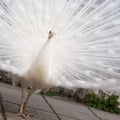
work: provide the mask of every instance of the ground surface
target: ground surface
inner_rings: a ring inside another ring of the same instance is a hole
[[[86,106],[75,103],[57,99],[52,98],[48,97],[34,94],[31,98],[28,104],[27,110],[30,114],[34,115],[33,120],[120,120],[120,115],[113,114],[105,112],[91,108],[86,107]],[[23,120],[23,119],[15,115],[14,115],[18,110],[19,109],[20,97],[21,93],[20,88],[16,87],[12,87],[12,86],[1,83],[0,84],[0,91],[2,98],[3,99],[0,99],[0,120]]]

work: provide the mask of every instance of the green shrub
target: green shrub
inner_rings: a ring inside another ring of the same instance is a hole
[[[117,107],[120,105],[120,103],[118,101],[119,96],[115,95],[107,96],[107,97],[106,99],[104,95],[102,96],[103,95],[99,96],[95,94],[89,94],[91,95],[87,95],[84,99],[84,103],[91,107],[93,107],[101,110],[108,111],[108,112],[120,114],[120,108]]]

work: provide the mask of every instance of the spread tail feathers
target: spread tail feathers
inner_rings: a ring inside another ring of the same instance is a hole
[[[24,76],[31,68],[32,65],[35,61],[47,41],[49,30],[55,32],[55,36],[51,41],[53,46],[49,48],[50,56],[48,56],[48,59],[42,60],[46,63],[49,62],[50,64],[49,68],[50,76],[55,86],[74,87],[93,88],[97,88],[111,90],[120,90],[120,6],[120,0],[56,0],[17,0],[10,2],[6,0],[0,2],[0,38],[0,69],[11,72],[20,76]],[[48,66],[45,66],[46,70]]]

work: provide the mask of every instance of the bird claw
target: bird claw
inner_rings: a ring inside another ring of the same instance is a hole
[[[26,120],[32,120],[33,115],[29,115],[25,113],[21,112],[17,113],[16,115],[21,117],[25,119]]]

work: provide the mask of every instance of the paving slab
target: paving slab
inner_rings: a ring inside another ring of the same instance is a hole
[[[33,108],[28,106],[26,111],[30,114],[34,116],[32,117],[42,120],[58,120],[56,116],[52,113],[43,111],[36,109]],[[19,108],[20,107],[16,104],[11,103],[7,102],[4,102],[4,107],[6,112],[8,112],[16,114]]]
[[[29,111],[27,112],[35,116],[35,118],[37,118],[41,120],[58,120],[56,116],[53,112],[49,107],[42,97],[43,96],[37,95],[32,95],[28,103],[27,110],[25,111]],[[18,89],[13,88],[3,84],[4,85],[0,85],[0,91],[2,95],[2,98],[5,111],[8,113],[11,112],[9,113],[14,113],[14,114],[18,112],[20,105],[21,92],[20,89],[16,88]],[[15,118],[14,118],[15,120],[17,119]]]
[[[77,119],[69,117],[61,116],[60,115],[61,120],[83,120],[81,119]]]
[[[12,113],[8,112],[7,113],[7,120],[24,120],[24,119]],[[43,120],[41,119],[35,119],[34,117],[34,120]]]
[[[9,87],[9,85],[6,85],[2,84],[1,86],[0,84],[0,89],[3,99],[3,101],[8,101],[8,99],[10,103],[11,102],[15,104],[20,104],[21,98],[21,89],[18,89],[18,87]],[[33,107],[37,109],[41,109],[49,112],[53,112],[52,111],[49,107],[44,100],[41,95],[35,95],[33,94],[30,99],[28,103],[29,107]],[[34,101],[36,102],[33,102]]]
[[[77,119],[82,120],[80,119],[85,120],[98,120],[98,119],[86,106],[79,104],[71,102],[63,101],[64,100],[53,99],[49,97],[46,97],[46,98],[55,110],[57,113],[58,114],[64,116],[66,116],[70,118]]]
[[[94,113],[95,114],[102,120],[120,120],[120,115],[114,114],[107,112],[102,111],[94,108],[90,108]]]

